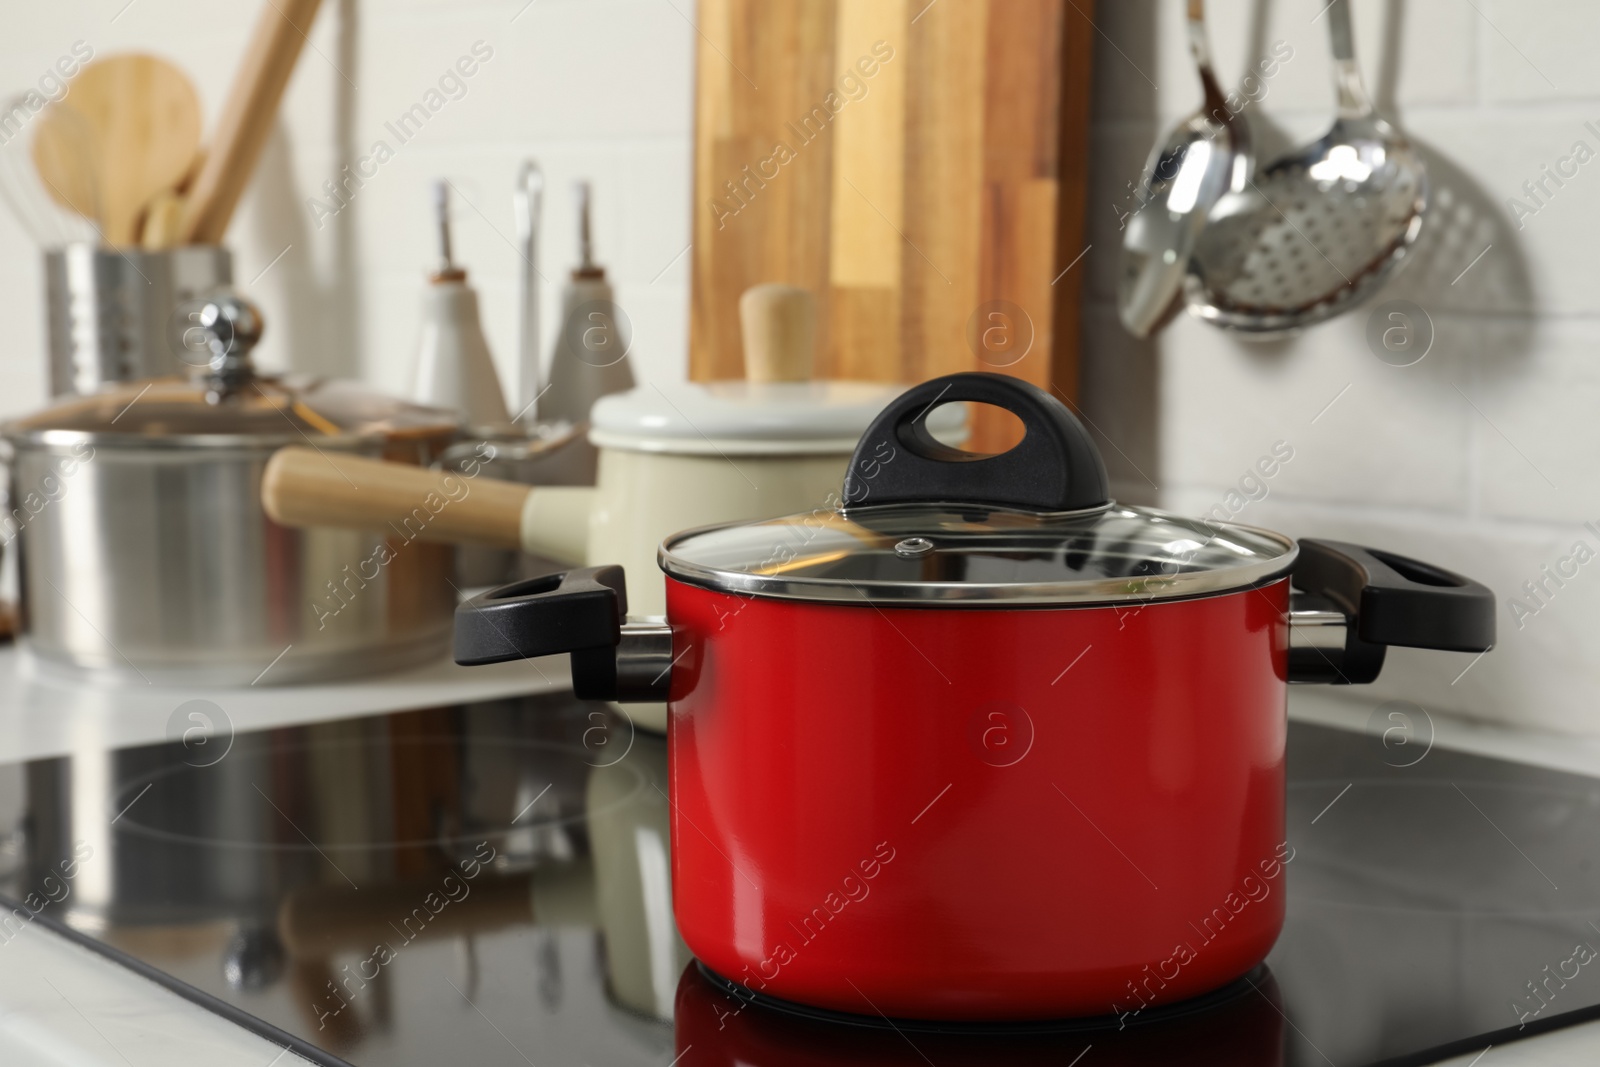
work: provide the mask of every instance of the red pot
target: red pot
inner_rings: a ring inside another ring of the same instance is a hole
[[[1493,594],[1463,577],[1390,554],[1110,504],[1098,452],[1072,415],[1045,392],[1005,376],[961,373],[911,388],[884,411],[859,444],[841,509],[678,534],[662,545],[669,625],[627,623],[620,568],[596,568],[508,586],[462,605],[457,618],[457,660],[466,664],[569,651],[579,697],[668,700],[675,914],[686,945],[715,973],[771,997],[844,1012],[914,1019],[1003,1020],[1138,1013],[1226,985],[1265,959],[1283,923],[1285,878],[1284,765],[1286,686],[1293,681],[1371,682],[1389,644],[1481,652],[1493,644]],[[1027,429],[1021,445],[999,456],[973,457],[933,441],[921,419],[933,405],[978,401],[1010,409]]]

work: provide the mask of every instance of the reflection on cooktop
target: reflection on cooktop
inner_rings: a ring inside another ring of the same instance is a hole
[[[30,921],[58,927],[260,1028],[319,1062],[366,1065],[575,1063],[628,1065],[1009,1063],[1302,1065],[1428,1062],[1442,1046],[1460,1052],[1600,1012],[1600,871],[1600,781],[1438,750],[1400,758],[1378,738],[1294,724],[1290,731],[1288,923],[1265,967],[1204,1001],[1145,1012],[1126,1026],[1099,1019],[1025,1028],[947,1027],[822,1017],[744,997],[693,964],[671,921],[667,743],[604,708],[557,695],[407,712],[238,735],[222,759],[199,760],[181,742],[0,767],[0,890],[13,905],[0,916],[0,942]]]

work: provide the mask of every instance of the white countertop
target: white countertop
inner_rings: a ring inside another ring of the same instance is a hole
[[[248,1031],[153,982],[33,923],[0,946],[0,1063],[30,1067],[87,1067],[91,1065],[161,1064],[165,1067],[286,1067],[309,1062],[290,1051]]]

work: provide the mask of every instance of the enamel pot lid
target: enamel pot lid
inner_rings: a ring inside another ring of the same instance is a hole
[[[597,446],[623,450],[711,456],[849,454],[883,408],[906,388],[900,384],[834,380],[791,382],[752,382],[734,380],[699,383],[646,384],[627,392],[602,397],[592,409],[590,439]],[[946,407],[930,415],[934,435],[948,441],[963,439],[964,413],[960,407]]]
[[[936,607],[1046,607],[1191,598],[1263,585],[1286,576],[1296,560],[1296,542],[1284,535],[1240,525],[1188,518],[1111,502],[1100,453],[1081,424],[1059,400],[1025,381],[994,373],[970,372],[930,380],[899,395],[872,421],[853,454],[843,493],[844,505],[765,521],[724,525],[679,533],[663,543],[658,559],[665,573],[684,582],[739,594],[848,604],[864,602]],[[927,414],[937,406],[962,401],[991,404],[1017,415],[1026,431],[1020,444],[999,455],[979,455],[941,444],[927,426]]]

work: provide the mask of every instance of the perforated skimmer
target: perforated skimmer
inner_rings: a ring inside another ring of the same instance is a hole
[[[1241,192],[1228,194],[1218,202],[1198,240],[1185,281],[1185,296],[1190,312],[1215,325],[1263,337],[1289,334],[1344,312],[1374,294],[1399,266],[1420,232],[1428,201],[1427,171],[1410,142],[1375,112],[1354,59],[1348,0],[1336,0],[1328,9],[1338,116],[1327,135],[1269,165]]]

